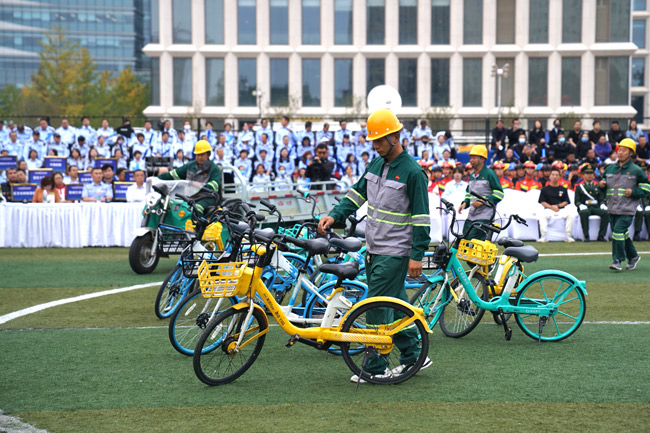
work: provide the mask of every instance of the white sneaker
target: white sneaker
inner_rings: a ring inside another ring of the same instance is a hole
[[[383,374],[372,375],[371,377],[376,378],[386,378],[391,377],[393,376],[393,372],[389,369],[387,368]],[[360,379],[358,375],[355,375],[351,376],[350,381],[354,383],[366,383],[366,380],[362,379]]]
[[[545,236],[540,237],[537,241],[537,242],[542,243],[548,242]]]
[[[573,237],[569,236],[565,239],[565,242],[569,243],[574,242],[575,242],[575,239]]]
[[[392,369],[393,376],[394,375],[398,375],[402,373],[407,367],[406,365],[402,364]],[[424,362],[420,370],[426,369],[432,365],[432,360],[428,357],[427,357]]]

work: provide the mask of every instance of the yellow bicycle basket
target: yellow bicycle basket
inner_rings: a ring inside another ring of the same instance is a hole
[[[463,239],[460,242],[457,253],[457,258],[477,265],[488,266],[495,263],[497,255],[497,246],[488,241],[482,241],[474,239],[470,240]]]
[[[224,263],[203,261],[200,265],[198,271],[198,278],[200,287],[203,297],[209,298],[213,298],[237,296],[244,296],[248,292],[253,272],[253,268],[247,268],[247,262],[230,262]]]

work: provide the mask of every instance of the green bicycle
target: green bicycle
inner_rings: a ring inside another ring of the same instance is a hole
[[[443,272],[430,277],[411,299],[413,305],[422,309],[431,330],[440,319],[444,334],[454,337],[462,337],[472,331],[480,321],[485,310],[493,312],[504,327],[506,340],[510,340],[513,331],[508,327],[506,315],[512,314],[524,334],[539,341],[560,341],[572,335],[581,325],[585,316],[587,294],[584,281],[579,281],[573,276],[560,270],[543,270],[528,276],[523,274],[521,266],[510,266],[501,293],[488,300],[485,289],[486,283],[484,276],[489,274],[489,267],[496,263],[497,247],[489,241],[468,240],[463,238],[462,233],[453,233],[457,213],[452,204],[442,198],[443,210],[452,215],[451,231],[456,238],[449,248],[443,241],[437,246],[432,260]],[[539,256],[537,250],[531,246],[509,246],[503,254],[514,258],[519,262],[535,262]],[[475,222],[476,226],[487,232],[498,233],[503,230],[514,220],[519,223],[526,223],[518,215],[511,215],[506,226],[502,227]],[[473,268],[466,272],[462,261],[473,263]],[[486,199],[474,194],[485,205],[492,205]]]

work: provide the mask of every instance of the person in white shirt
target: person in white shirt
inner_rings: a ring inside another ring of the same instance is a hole
[[[464,169],[462,165],[454,168],[452,176],[453,180],[447,183],[446,183],[444,192],[441,197],[458,206],[462,203],[465,198],[466,193],[467,189],[468,183],[463,180],[464,174]]]
[[[165,120],[162,132],[163,133],[167,132],[169,135],[170,140],[176,139],[177,135],[177,131],[173,128],[171,126],[171,121],[169,120]]]
[[[260,152],[260,154],[258,158],[257,156],[255,163],[257,167],[260,164],[264,165],[266,174],[271,175],[273,168],[273,161],[271,156],[271,159],[263,148]]]
[[[289,137],[289,145],[292,146],[297,144],[296,137],[292,129],[288,128],[289,122],[289,117],[285,116],[282,116],[281,121],[281,126],[278,130],[275,135],[275,142],[276,146],[283,146],[285,142],[284,137],[287,136]]]
[[[290,138],[287,134],[283,138],[282,144],[277,147],[275,153],[275,158],[278,160],[283,149],[287,150],[290,158],[295,159],[294,147],[290,144]]]
[[[114,139],[115,133],[114,128],[110,127],[107,119],[103,119],[101,123],[101,127],[95,131],[98,140],[100,136],[103,137],[106,142],[110,144]]]
[[[39,132],[40,139],[48,146],[53,140],[53,135],[55,132],[54,128],[47,123],[49,122],[45,119],[40,119],[39,126],[34,130]]]
[[[174,158],[172,161],[172,167],[175,168],[179,168],[183,166],[187,161],[184,154],[183,150],[179,148],[179,149],[176,150]],[[183,132],[179,131],[179,134]]]
[[[251,192],[264,192],[271,180],[270,175],[266,173],[266,169],[263,163],[259,163],[256,168],[256,173],[253,177],[252,181],[253,185],[250,189]]]
[[[141,143],[145,143],[150,150],[155,143],[159,140],[158,131],[152,129],[152,125],[150,121],[145,121],[144,126],[144,130],[140,133],[144,135],[144,139]],[[136,134],[136,140],[138,135]]]
[[[146,165],[145,161],[142,157],[142,152],[139,150],[135,150],[134,153],[134,159],[131,160],[129,164],[129,169],[132,170],[144,170],[146,169]]]
[[[287,191],[292,189],[293,185],[291,174],[286,170],[284,166],[279,166],[277,169],[277,176],[275,182],[276,186],[275,191]]]
[[[341,180],[345,185],[347,190],[349,190],[358,180],[359,179],[357,175],[355,175],[353,166],[352,165],[348,165],[345,169],[345,174],[341,179]]]
[[[61,122],[61,126],[55,131],[61,136],[61,140],[65,145],[70,146],[76,143],[76,129],[69,125],[68,119],[63,118]]]
[[[353,135],[352,134],[347,128],[347,123],[344,119],[339,122],[340,128],[339,130],[335,132],[334,137],[335,143],[337,147],[341,145],[343,143],[345,134],[346,136],[347,134],[348,138]]]
[[[126,202],[141,202],[145,200],[146,194],[146,188],[144,185],[145,178],[145,174],[143,170],[136,170],[133,175],[135,183],[131,185],[127,188],[126,195]]]
[[[450,146],[445,143],[445,131],[441,131],[436,134],[435,143],[433,151],[433,157],[437,160],[443,159],[443,151],[447,150],[451,151]]]
[[[175,156],[178,150],[182,150],[186,159],[189,160],[194,158],[193,151],[195,143],[194,134],[192,133],[187,134],[184,129],[177,131],[177,138],[174,143],[173,150]]]
[[[231,158],[225,156],[225,151],[223,147],[217,147],[215,153],[213,160],[214,163],[222,166],[226,165],[230,165],[232,160]]]
[[[415,127],[413,130],[411,137],[414,143],[418,148],[418,153],[420,147],[427,144],[433,140],[433,135],[431,129],[427,126],[427,122],[424,119],[420,121],[420,125]]]
[[[17,136],[18,142],[24,145],[28,142],[29,142],[32,136],[33,131],[30,127],[23,124],[18,124],[15,130],[17,134]]]
[[[63,183],[67,185],[70,184],[82,183],[79,177],[79,167],[74,165],[70,166],[69,165],[67,172],[68,174],[64,177],[63,182]]]
[[[86,156],[87,155],[90,148],[90,144],[89,146],[86,141],[86,137],[80,134],[77,138],[77,143],[76,143],[70,147],[70,152],[75,149],[79,151],[82,156]]]
[[[113,158],[117,159],[116,165],[117,169],[121,169],[119,168],[126,169],[128,166],[128,160],[127,158],[119,147],[114,147]]]
[[[69,156],[69,152],[67,144],[63,143],[60,135],[57,131],[53,135],[53,140],[47,147],[47,152],[49,156],[51,150],[55,150],[57,156],[63,156],[67,158]]]
[[[85,142],[88,146],[95,145],[97,138],[97,134],[94,128],[93,129],[90,125],[89,119],[86,115],[81,118],[81,127],[77,128],[76,132],[77,142],[80,136],[85,138]]]
[[[67,159],[67,163],[68,167],[73,166],[77,166],[81,170],[86,170],[87,159],[83,158],[78,148],[73,148],[70,155]]]
[[[255,155],[258,159],[262,150],[266,151],[267,155],[271,155],[271,159],[274,154],[273,144],[269,141],[269,137],[266,133],[262,133],[258,142],[255,147]]]
[[[362,159],[361,157],[364,152],[367,152],[371,160],[374,153],[374,151],[372,146],[372,142],[367,141],[365,136],[361,135],[356,137],[359,143],[356,146],[356,155],[355,155],[358,160]]]
[[[32,137],[24,146],[24,158],[27,159],[29,155],[29,153],[32,149],[38,151],[38,159],[43,159],[47,152],[47,147],[45,142],[40,139],[40,133],[37,129],[32,132]]]
[[[214,127],[212,122],[208,121],[206,125],[204,130],[200,132],[200,135],[201,139],[204,139],[209,142],[209,143],[213,149],[215,148],[217,140],[218,134],[214,131]]]
[[[43,162],[43,161],[38,158],[38,153],[36,150],[32,149],[29,153],[29,157],[25,160],[27,164],[27,168],[28,170],[32,170],[42,168]]]
[[[161,141],[155,144],[153,150],[153,154],[158,157],[172,157],[173,147],[173,143],[170,139],[170,133],[166,131],[162,132]]]
[[[273,137],[273,132],[272,128],[268,126],[268,120],[266,119],[262,119],[261,121],[261,125],[255,133],[255,141],[258,146],[262,141],[262,136],[263,134],[267,134],[267,142],[270,141],[271,137]]]
[[[250,179],[252,172],[252,160],[248,158],[248,153],[245,149],[241,150],[238,158],[233,162],[233,166],[237,168],[242,174],[247,181]]]
[[[16,156],[18,161],[23,160],[24,154],[24,147],[19,141],[18,143],[17,134],[14,130],[9,133],[8,139],[4,143],[0,143],[0,150],[7,150],[9,155]]]
[[[355,146],[351,143],[349,135],[345,134],[340,144],[337,144],[336,155],[339,165],[348,160],[348,155],[356,156]]]
[[[105,158],[109,158],[110,156],[110,148],[108,144],[107,145],[105,137],[102,135],[98,135],[96,145],[91,149],[95,149],[98,155],[98,157]],[[90,150],[89,153],[90,155]]]
[[[8,138],[9,133],[11,130],[5,125],[3,120],[0,120],[0,144],[7,140]]]
[[[315,139],[314,134],[312,130],[312,122],[308,120],[305,124],[305,130],[296,132],[296,136],[297,140],[299,146],[304,144],[304,140],[306,137],[309,141],[308,145],[313,149],[315,144]]]
[[[318,143],[321,143],[325,141],[323,140],[331,141],[333,138],[333,134],[329,129],[330,126],[329,123],[324,123],[323,126],[323,130],[317,132],[317,136],[316,138]]]

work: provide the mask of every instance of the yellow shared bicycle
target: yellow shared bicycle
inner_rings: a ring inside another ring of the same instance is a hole
[[[380,297],[366,299],[354,305],[344,296],[341,289],[335,290],[329,298],[325,312],[318,327],[301,328],[292,324],[260,278],[263,269],[270,261],[276,248],[284,246],[284,242],[290,242],[316,254],[327,244],[320,239],[298,239],[276,234],[267,245],[258,244],[254,246],[256,257],[254,268],[243,262],[227,263],[205,260],[199,267],[198,278],[203,295],[207,297],[227,297],[236,296],[243,300],[212,319],[203,332],[194,351],[193,364],[197,377],[209,386],[228,383],[243,375],[254,362],[262,349],[269,324],[264,307],[272,314],[282,330],[290,336],[287,348],[298,342],[323,350],[329,349],[332,345],[339,346],[343,359],[353,373],[365,381],[378,384],[393,384],[405,381],[418,372],[427,358],[430,330],[424,318],[422,310],[396,298]],[[343,280],[355,278],[360,270],[356,262],[341,264],[329,264],[321,266],[320,271],[337,275],[337,287],[341,287]],[[254,227],[254,215],[251,222]]]

